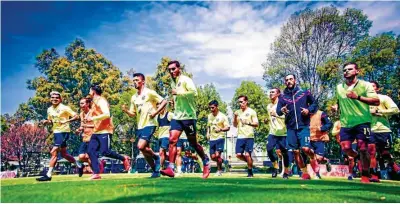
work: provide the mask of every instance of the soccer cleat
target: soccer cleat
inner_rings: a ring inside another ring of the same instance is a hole
[[[253,178],[255,176],[252,174],[248,173],[247,178]]]
[[[327,162],[326,165],[327,172],[331,172],[332,168],[331,164],[329,163],[331,162]]]
[[[377,175],[374,175],[372,174],[370,179],[368,180],[371,182],[375,182],[379,183],[380,181]]]
[[[155,171],[158,172],[160,171],[161,167],[161,165],[160,156],[156,155],[158,157],[154,160],[155,164]]]
[[[97,180],[101,179],[101,176],[98,174],[94,174],[88,179],[93,180]]]
[[[154,171],[151,176],[151,178],[156,178],[160,177],[160,172]]]
[[[311,180],[311,176],[307,173],[303,173],[301,177],[302,180]]]
[[[83,164],[78,160],[76,160],[76,164],[77,168],[82,168],[83,166]]]
[[[165,169],[160,171],[161,174],[165,176],[172,177],[176,176],[175,175],[175,174],[172,168],[169,167]]]
[[[123,162],[123,163],[125,171],[129,171],[130,167],[131,167],[130,164],[130,157],[126,156],[123,157],[125,158]]]
[[[272,178],[276,178],[278,174],[278,170],[276,169],[274,169],[272,173]]]
[[[104,160],[101,160],[100,159],[99,164],[100,173],[104,173]]]
[[[43,181],[51,181],[52,178],[47,176],[48,175],[45,175],[39,178],[36,178],[36,180],[40,182]]]
[[[203,174],[202,178],[204,179],[208,178],[208,177],[210,173],[210,163],[208,162],[207,164],[203,166]]]
[[[315,179],[322,179],[321,175],[318,173],[316,173]]]
[[[370,181],[368,177],[366,176],[362,176],[361,179],[361,183],[366,183],[364,184],[370,183]]]
[[[284,179],[289,179],[289,174],[285,173],[284,173],[282,177]]]
[[[353,180],[353,176],[349,175],[351,176],[348,176],[348,180]]]
[[[222,176],[222,173],[219,171],[218,170],[214,176]]]

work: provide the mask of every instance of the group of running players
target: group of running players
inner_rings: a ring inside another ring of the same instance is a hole
[[[210,114],[208,115],[207,132],[210,148],[210,158],[197,140],[196,125],[196,103],[197,89],[191,78],[182,74],[179,61],[169,61],[167,69],[171,77],[171,91],[174,100],[169,101],[145,86],[145,76],[140,73],[133,74],[133,83],[137,92],[132,96],[129,109],[123,104],[122,109],[129,117],[136,117],[137,123],[136,135],[138,139],[137,146],[152,170],[151,178],[155,178],[161,175],[172,177],[176,176],[175,169],[180,173],[182,162],[181,152],[187,144],[198,154],[203,164],[203,179],[210,175],[210,160],[217,162],[217,176],[221,176],[223,160],[221,154],[224,150],[226,132],[230,130],[228,117],[219,110],[217,100],[209,101]],[[368,82],[358,79],[359,68],[356,63],[346,63],[343,68],[345,82],[336,86],[336,96],[338,103],[331,108],[341,115],[331,133],[336,135],[343,151],[354,166],[354,160],[359,160],[362,177],[360,182],[367,183],[371,181],[380,182],[376,173],[378,155],[379,161],[387,160],[396,172],[400,171],[389,152],[391,145],[391,131],[389,125],[388,116],[399,112],[398,106],[388,96],[377,94],[380,85],[376,82]],[[328,133],[333,126],[326,113],[320,110],[310,91],[302,89],[296,82],[296,75],[290,74],[284,77],[286,87],[282,94],[279,88],[272,88],[269,93],[271,102],[267,107],[269,117],[264,121],[270,124],[270,131],[267,140],[267,153],[273,164],[272,177],[277,177],[279,157],[283,162],[284,169],[282,177],[288,180],[291,164],[294,160],[302,172],[301,178],[307,180],[311,178],[302,155],[306,155],[317,178],[321,178],[319,171],[319,164],[326,164],[329,172],[331,168],[329,161],[325,156],[325,143],[329,141]],[[130,168],[131,158],[120,155],[111,150],[110,143],[113,127],[108,101],[102,95],[102,88],[97,84],[93,84],[90,88],[89,96],[80,100],[81,111],[79,115],[69,107],[62,104],[61,94],[54,91],[50,93],[52,106],[47,109],[48,118],[41,124],[52,124],[54,139],[48,173],[36,180],[41,181],[50,181],[53,169],[57,161],[58,152],[71,163],[75,163],[79,170],[79,176],[83,175],[83,162],[88,162],[93,172],[91,179],[101,179],[100,173],[104,170],[104,162],[99,159],[99,154],[122,161],[127,172]],[[254,145],[254,131],[259,125],[256,111],[249,107],[247,96],[242,95],[237,98],[240,109],[234,111],[233,126],[237,128],[236,157],[247,163],[247,177],[253,177],[253,160],[251,155]],[[81,126],[75,133],[82,135],[82,143],[80,147],[78,160],[67,153],[67,142],[70,131],[69,122],[80,118]],[[155,153],[149,145],[153,136],[158,137],[159,153]],[[168,111],[167,105],[172,105],[173,112]],[[169,162],[168,166],[163,167],[167,158]]]

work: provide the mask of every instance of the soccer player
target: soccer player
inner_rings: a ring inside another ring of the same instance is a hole
[[[131,117],[136,117],[137,121],[137,129],[136,133],[139,139],[137,147],[143,154],[145,159],[153,171],[151,177],[155,178],[160,176],[159,172],[160,170],[160,157],[153,152],[149,145],[158,124],[156,116],[164,109],[167,103],[161,96],[154,91],[145,87],[145,76],[140,73],[134,73],[133,76],[134,87],[137,89],[137,93],[132,96],[130,104],[130,108],[128,111],[124,105],[121,109]],[[157,109],[157,103],[161,103],[160,104]]]
[[[370,167],[371,177],[370,181],[375,182],[380,182],[376,170],[377,165],[376,156],[377,151],[382,159],[389,161],[389,165],[398,173],[400,173],[400,168],[396,165],[390,152],[392,141],[390,125],[389,121],[389,117],[394,114],[399,114],[399,109],[390,97],[385,95],[379,94],[380,88],[379,84],[375,81],[371,82],[373,88],[378,94],[380,105],[378,106],[370,106],[370,111],[372,115],[372,119],[371,128],[372,133],[369,141],[368,148],[371,158],[371,162]]]
[[[371,132],[371,125],[372,117],[370,113],[370,105],[379,106],[379,100],[378,96],[370,83],[356,78],[360,70],[357,64],[353,62],[350,62],[345,64],[343,68],[345,83],[338,84],[336,88],[336,99],[337,97],[340,113],[340,118],[341,126],[340,135],[341,147],[344,152],[349,156],[356,158],[359,154],[351,148],[351,144],[356,138],[357,141],[360,158],[362,169],[361,183],[370,183],[369,179],[370,157],[368,151],[368,142]]]
[[[81,144],[79,148],[79,157],[78,155],[79,162],[83,163],[84,162],[88,162],[89,166],[91,166],[91,164],[88,153],[88,146],[91,136],[93,132],[94,125],[93,122],[87,123],[86,124],[85,117],[91,114],[90,110],[91,106],[91,98],[86,97],[81,99],[79,104],[80,104],[81,111],[80,115],[81,125],[77,131],[76,130],[77,135],[82,135],[82,140]],[[79,167],[79,176],[80,178],[83,174],[83,170],[84,166],[82,164],[80,169]],[[100,172],[102,173],[104,169],[104,163],[102,160],[100,163]]]
[[[71,163],[75,163],[79,169],[81,168],[81,164],[75,160],[72,156],[67,153],[67,142],[69,138],[70,130],[69,122],[76,120],[79,118],[78,114],[69,107],[61,103],[62,101],[61,94],[55,90],[50,93],[50,100],[52,104],[47,110],[47,119],[40,122],[44,125],[48,124],[52,124],[52,130],[54,134],[54,142],[53,147],[50,152],[51,158],[49,164],[49,168],[47,174],[35,180],[40,181],[51,181],[52,176],[52,172],[57,161],[57,156],[60,151],[62,156]]]
[[[274,153],[274,148],[277,155],[282,157],[284,164],[284,172],[282,176],[284,179],[288,179],[289,175],[289,164],[288,151],[286,147],[286,133],[285,116],[278,116],[276,112],[276,108],[279,98],[281,92],[279,88],[272,88],[269,92],[269,97],[272,103],[267,105],[268,117],[269,124],[270,128],[269,134],[267,140],[267,150],[268,156],[273,164],[274,169],[272,173],[273,178],[277,177],[279,167],[278,163],[278,159]]]
[[[238,134],[235,151],[237,158],[247,163],[248,173],[247,177],[251,178],[254,176],[252,171],[253,163],[252,159],[251,154],[253,150],[254,142],[254,128],[258,127],[259,124],[256,112],[248,106],[248,97],[243,95],[238,97],[238,102],[240,106],[240,109],[235,111],[234,114],[233,126],[238,128]]]
[[[311,114],[310,125],[310,129],[311,149],[314,151],[316,158],[317,161],[322,164],[326,164],[327,171],[330,172],[331,170],[331,166],[329,161],[330,160],[325,157],[324,158],[325,152],[325,144],[329,142],[329,137],[328,133],[330,129],[331,129],[333,124],[332,123],[325,112],[318,110],[315,114]],[[318,179],[322,179],[319,172],[319,168],[320,167],[316,168],[317,172],[315,172]]]
[[[196,133],[196,101],[197,90],[192,80],[188,77],[182,74],[180,64],[178,61],[170,61],[167,66],[167,68],[172,78],[171,83],[171,93],[174,97],[174,102],[175,106],[174,115],[171,124],[169,143],[169,167],[161,171],[161,174],[171,177],[174,177],[174,170],[176,155],[176,144],[183,130],[186,134],[191,147],[194,148],[203,161],[203,177],[204,179],[208,177],[210,173],[210,164],[208,156],[205,153],[202,146],[197,142]]]
[[[161,165],[161,168],[164,169],[164,165],[166,156],[166,152],[168,149],[169,141],[170,121],[172,120],[173,114],[174,113],[169,112],[165,106],[158,115],[157,120],[159,126],[158,133],[158,141],[160,149],[159,148],[159,153]],[[157,108],[159,108],[161,103],[157,103]]]
[[[210,156],[213,161],[217,162],[217,171],[216,176],[222,176],[222,168],[223,160],[221,157],[222,152],[224,151],[225,139],[225,132],[229,131],[230,128],[228,119],[226,115],[219,111],[218,106],[218,101],[214,100],[209,103],[209,108],[211,112],[208,116],[207,129],[207,138],[210,142]]]
[[[129,172],[130,164],[130,158],[127,156],[122,156],[111,150],[111,146],[110,145],[114,127],[110,116],[110,112],[109,105],[106,99],[101,96],[102,92],[102,88],[97,84],[92,84],[89,93],[93,99],[91,110],[92,114],[85,117],[85,123],[89,123],[93,121],[94,125],[93,133],[89,142],[88,149],[88,153],[91,163],[91,167],[93,171],[93,175],[89,178],[92,180],[101,179],[100,172],[100,167],[98,159],[98,151],[104,156],[120,160],[123,162],[125,170]]]
[[[285,77],[286,87],[283,94],[279,99],[276,111],[279,116],[285,115],[285,122],[287,130],[287,140],[288,148],[293,150],[296,161],[302,172],[302,179],[307,180],[311,179],[310,175],[308,174],[306,166],[300,152],[300,148],[310,159],[310,162],[314,172],[317,172],[319,167],[313,151],[310,147],[310,130],[309,126],[310,122],[310,113],[315,113],[317,110],[317,104],[309,90],[302,90],[296,83],[296,78],[294,74],[290,74]]]

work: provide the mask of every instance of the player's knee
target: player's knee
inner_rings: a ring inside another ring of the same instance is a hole
[[[317,155],[316,158],[318,162],[323,162],[324,161],[324,157],[319,155]]]
[[[293,153],[296,155],[300,154],[300,150],[296,149],[298,150],[293,150]]]
[[[78,157],[79,160],[85,160],[86,158],[86,154],[79,154]]]
[[[310,148],[306,147],[303,147],[301,148],[303,152],[308,153],[310,152]]]
[[[211,157],[212,160],[216,160],[217,158],[216,154],[212,154]]]
[[[241,158],[243,158],[243,154],[242,153],[238,153],[237,152],[236,157],[240,159]]]
[[[144,145],[138,145],[137,148],[141,151],[142,151],[146,150],[146,146]]]

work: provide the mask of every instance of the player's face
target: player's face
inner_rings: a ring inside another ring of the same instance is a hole
[[[168,71],[171,75],[174,79],[175,78],[178,77],[180,73],[180,70],[177,66],[176,68],[176,64],[172,64],[168,66]]]
[[[133,78],[134,87],[137,89],[139,89],[143,87],[144,85],[144,81],[141,77],[137,76]]]
[[[375,83],[371,83],[374,90],[377,92],[379,91],[379,89],[376,85]]]
[[[343,72],[344,78],[352,78],[356,76],[356,74],[357,76],[359,72],[358,68],[357,70],[354,64],[350,64],[348,65],[343,68]]]
[[[272,89],[271,91],[270,89],[269,95],[270,99],[274,99],[279,96],[279,94],[277,90],[276,89]]]
[[[293,75],[289,75],[285,77],[285,86],[286,84],[287,88],[291,88],[290,89],[294,87],[296,84],[296,80],[294,76]]]
[[[88,105],[85,99],[80,100],[80,103],[79,104],[81,109],[83,110],[87,108],[88,108],[89,104]]]
[[[61,103],[61,100],[60,95],[56,94],[52,94],[50,100],[51,98],[51,102],[53,105],[57,105]]]
[[[216,113],[218,111],[218,107],[215,105],[210,105],[209,108],[212,113]]]
[[[243,98],[239,98],[238,101],[238,102],[240,106],[240,108],[246,108],[247,106],[247,101],[242,97]]]

